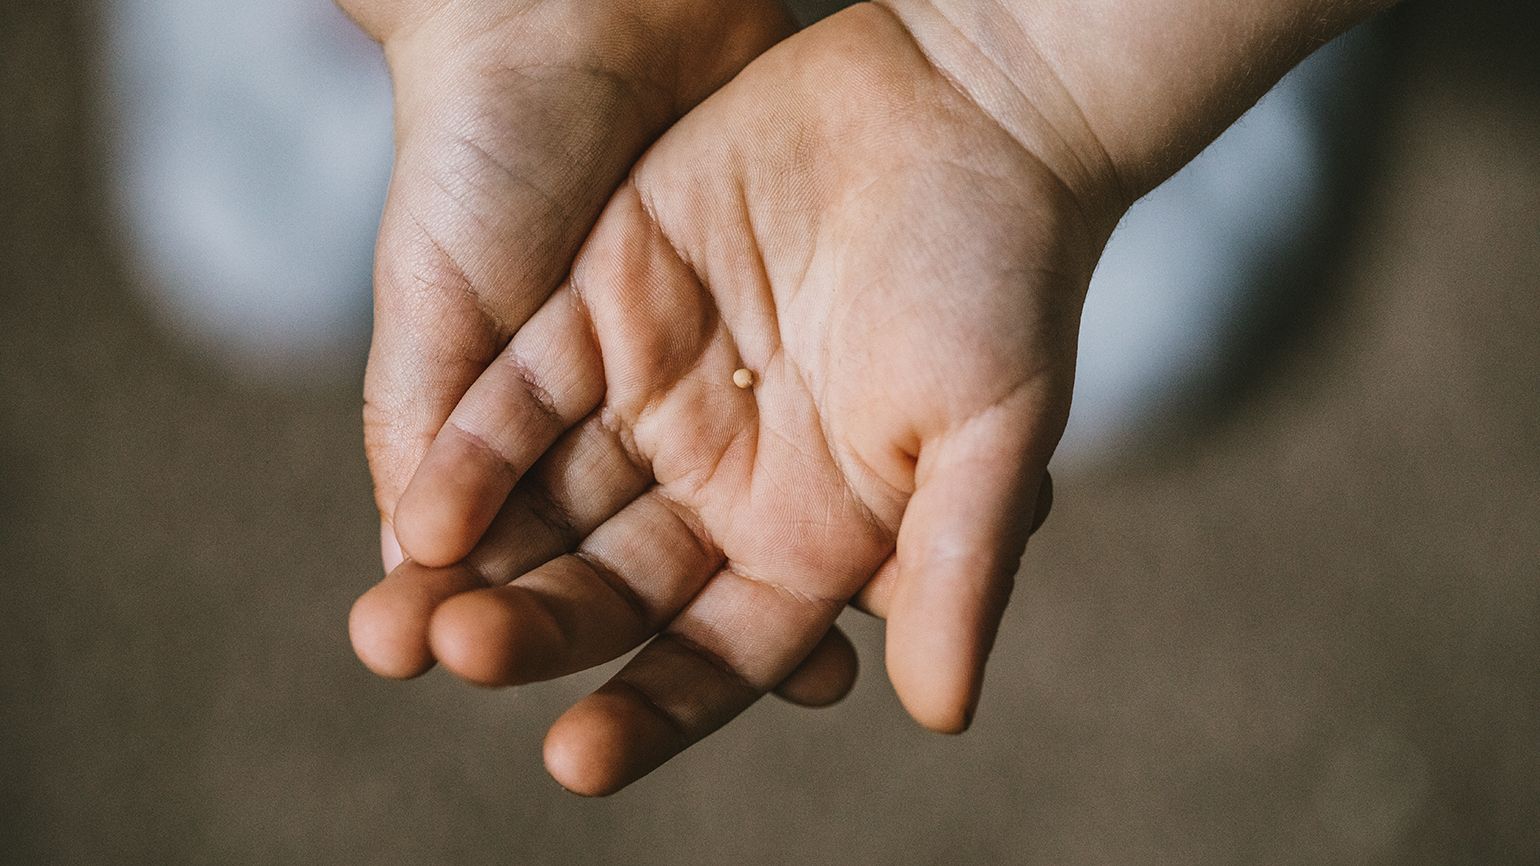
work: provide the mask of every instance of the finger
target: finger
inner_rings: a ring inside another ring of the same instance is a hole
[[[569,258],[561,258],[565,246],[573,249],[588,226],[553,217],[532,190],[510,175],[501,189],[494,170],[468,155],[469,141],[456,142],[438,120],[415,119],[399,104],[401,135],[376,249],[374,327],[365,382],[365,443],[380,515],[392,521],[398,501],[432,440],[458,401],[510,338],[558,286]],[[516,254],[525,249],[549,250],[549,261]]]
[[[608,795],[630,784],[732,719],[785,679],[810,654],[830,626],[844,601],[813,599],[726,568],[717,574],[681,614],[605,685],[557,719],[546,739],[544,751],[548,772],[569,791],[590,796]]]
[[[680,610],[720,565],[720,554],[702,541],[683,510],[655,487],[594,531],[573,554],[559,557],[504,586],[493,587],[447,599],[434,614],[428,632],[433,654],[445,667],[466,680],[488,686],[510,685],[560,677],[613,659],[642,643]]]
[[[852,601],[852,606],[873,616],[884,619],[888,618],[892,596],[898,577],[898,560],[891,556]],[[1052,509],[1054,490],[1051,473],[1045,473],[1037,497],[1030,534],[1035,535],[1046,522]]]
[[[774,691],[777,696],[793,704],[805,707],[818,708],[830,706],[842,700],[852,689],[857,678],[859,664],[855,649],[848,638],[838,626],[833,626],[825,635],[812,652]]]
[[[780,4],[757,3],[753,15],[734,7],[657,22],[626,8],[611,16],[583,16],[588,35],[575,41],[607,48],[593,64],[508,65],[504,41],[466,38],[465,25],[481,26],[474,16],[433,15],[433,25],[399,28],[396,16],[360,15],[374,35],[387,41],[396,98],[397,154],[377,245],[375,321],[365,388],[365,439],[378,509],[387,522],[435,435],[460,399],[509,339],[561,283],[602,208],[647,146],[682,113],[713,92],[792,28],[789,16],[766,11]],[[632,50],[644,32],[670,34],[679,55],[702,60],[673,88],[638,86],[655,78],[657,54]],[[571,38],[569,16],[536,14],[526,37],[561,20],[546,42],[554,45]]]
[[[970,726],[981,685],[984,667],[1008,599],[1035,515],[1033,506],[1042,485],[1043,470],[1031,461],[1029,424],[1002,409],[987,413],[921,447],[917,469],[917,488],[906,509],[897,540],[897,576],[889,599],[886,653],[889,676],[903,705],[920,724],[937,732],[958,733]]]
[[[365,437],[380,511],[388,520],[430,443],[460,399],[509,340],[559,286],[606,200],[668,118],[647,116],[622,79],[599,70],[557,70],[549,75],[532,75],[483,50],[454,26],[454,16],[441,16],[442,23],[391,39],[389,52],[396,99],[397,153],[377,244],[375,320],[366,384]],[[587,106],[586,110],[551,113],[551,106]]]
[[[602,408],[562,436],[515,488],[488,531],[464,561],[494,585],[502,585],[563,554],[574,552],[585,538],[645,492],[652,483],[651,469],[628,448]]]
[[[625,448],[616,433],[597,414],[563,437],[519,486],[485,538],[459,568],[431,569],[415,564],[390,576],[356,604],[349,624],[356,649],[367,666],[386,677],[401,678],[419,675],[434,664],[427,631],[433,611],[452,595],[503,583],[576,548],[580,541],[645,491],[650,475]],[[388,525],[382,525],[382,539],[388,562],[394,537]],[[396,566],[400,566],[400,553],[395,549]]]
[[[350,639],[356,655],[374,673],[390,679],[406,679],[421,675],[433,666],[434,660],[427,641],[427,627],[433,612],[445,599],[486,585],[472,570],[462,566],[443,569],[431,569],[406,561],[355,602],[349,617]]]
[[[564,290],[552,296],[469,389],[441,428],[396,507],[394,526],[406,555],[428,566],[443,566],[457,561],[469,553],[495,518],[515,484],[559,437],[596,407],[604,394],[604,372],[585,312],[572,292]]]
[[[890,556],[871,579],[857,594],[851,601],[851,606],[879,619],[886,619],[889,614],[892,596],[898,575],[898,565],[896,556]]]

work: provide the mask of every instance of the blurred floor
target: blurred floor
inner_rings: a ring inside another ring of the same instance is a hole
[[[0,410],[0,623],[7,649],[0,666],[0,855],[11,862],[1256,863],[1534,863],[1540,832],[1540,253],[1540,57],[1532,48],[1540,13],[1519,4],[1420,4],[1406,10],[1383,151],[1363,182],[1361,212],[1325,294],[1337,300],[1220,424],[1100,476],[1063,479],[1057,513],[1030,553],[975,731],[957,740],[923,735],[901,715],[882,674],[879,626],[851,618],[868,669],[854,696],[834,710],[808,713],[769,702],[621,796],[597,803],[566,796],[540,770],[537,746],[548,721],[603,674],[503,693],[472,691],[437,674],[405,687],[373,680],[350,657],[343,628],[347,605],[374,578],[375,532],[360,449],[356,380],[285,395],[227,383],[158,333],[135,301],[101,203],[100,140],[92,121],[90,5],[53,0],[9,0],[0,10]]]

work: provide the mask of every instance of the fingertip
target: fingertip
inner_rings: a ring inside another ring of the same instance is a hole
[[[836,627],[830,630],[798,668],[774,690],[778,696],[796,705],[811,708],[822,708],[834,705],[844,699],[853,688],[859,673],[859,659],[854,646],[843,632]]]
[[[999,618],[978,615],[997,606],[992,604],[979,605],[964,597],[965,582],[957,579],[927,580],[903,580],[895,587],[892,615],[888,622],[885,651],[887,672],[896,694],[909,715],[921,726],[936,733],[959,734],[968,729],[981,687],[983,672]]]
[[[548,733],[543,746],[543,756],[548,773],[567,791],[586,797],[599,797],[612,795],[658,767],[681,747],[668,745],[678,738],[676,732],[655,712],[616,686],[610,685],[582,700],[557,720]]]
[[[414,479],[397,505],[395,534],[399,542],[399,548],[414,561],[426,567],[435,568],[447,567],[463,559],[474,546],[474,540],[465,541],[466,531],[453,506],[435,501],[440,498]]]
[[[898,687],[895,682],[895,689],[904,708],[914,721],[927,730],[936,733],[950,735],[959,735],[966,732],[972,724],[971,702],[958,700],[952,695],[939,695],[920,690]]]
[[[509,586],[469,593],[448,600],[434,612],[429,629],[429,639],[434,655],[444,667],[468,682],[489,687],[513,685],[539,678],[542,661],[539,649],[551,642],[554,624],[536,608],[532,597],[515,587]]]
[[[380,676],[392,679],[407,679],[422,675],[434,665],[434,657],[428,642],[427,627],[433,612],[442,600],[474,587],[480,582],[464,569],[428,570],[408,562],[395,570],[380,583],[363,594],[354,604],[349,614],[349,636],[356,655],[367,668]]]
[[[962,734],[971,726],[982,680],[982,663],[958,655],[958,647],[935,643],[893,632],[891,623],[886,652],[886,662],[890,680],[897,696],[907,712],[919,725],[932,732],[951,735]]]
[[[489,687],[507,684],[511,681],[512,668],[506,646],[509,636],[516,627],[516,618],[508,606],[489,593],[484,591],[447,600],[433,615],[429,628],[429,643],[435,656],[447,670],[472,683]]]
[[[425,621],[426,614],[413,610],[397,597],[377,586],[367,592],[354,603],[349,615],[349,636],[356,656],[370,671],[383,678],[403,680],[420,676],[433,666],[433,658],[425,639],[413,638],[411,621],[421,615]]]
[[[493,521],[512,487],[512,480],[507,469],[492,465],[488,457],[463,440],[441,435],[424,458],[398,501],[394,516],[395,532],[402,548],[412,560],[429,567],[446,567],[458,562],[468,555]]]
[[[911,717],[923,728],[932,733],[950,736],[960,736],[968,731],[973,723],[970,711],[953,708],[928,708],[921,710],[905,706]]]
[[[625,750],[619,726],[590,698],[578,704],[557,720],[548,733],[543,745],[543,758],[548,772],[556,782],[569,792],[586,797],[608,796],[624,787],[624,781],[617,771],[624,761]]]

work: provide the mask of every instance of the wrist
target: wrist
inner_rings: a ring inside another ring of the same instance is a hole
[[[899,16],[934,66],[1054,172],[1095,213],[1112,216],[1113,225],[1127,207],[1183,165],[1248,108],[1292,66],[1324,42],[1396,0],[1278,0],[1262,4],[1220,0],[876,0]]]
[[[1089,233],[1099,247],[1137,196],[1121,175],[1119,167],[1100,140],[1080,102],[1080,97],[1050,64],[1050,60],[1023,25],[992,0],[952,4],[943,0],[874,0],[899,20],[936,72],[1012,138],[1049,172],[1077,205]]]

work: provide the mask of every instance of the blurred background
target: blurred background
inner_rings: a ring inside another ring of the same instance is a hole
[[[854,694],[832,710],[806,712],[770,700],[615,799],[588,802],[562,793],[539,766],[545,726],[610,670],[505,692],[474,691],[438,673],[404,686],[373,679],[353,660],[344,631],[347,607],[377,576],[377,532],[361,450],[359,388],[368,324],[368,249],[389,160],[388,94],[376,52],[321,0],[212,5],[200,0],[7,0],[0,9],[0,581],[0,860],[17,863],[572,862],[697,863],[1519,863],[1540,860],[1540,152],[1540,12],[1529,3],[1411,3],[1294,76],[1196,165],[1131,213],[1092,289],[1076,418],[1063,449],[1055,514],[1029,552],[974,731],[953,740],[924,734],[904,717],[881,670],[881,624],[847,616],[866,668]],[[795,3],[808,19],[845,4]]]

